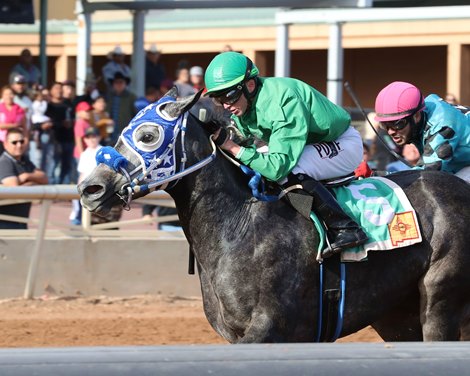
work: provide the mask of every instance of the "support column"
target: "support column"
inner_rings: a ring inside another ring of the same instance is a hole
[[[342,105],[343,79],[343,60],[342,37],[342,25],[339,21],[330,25],[329,30],[328,68],[327,73],[327,96],[332,102],[340,106]]]
[[[446,89],[448,93],[452,93],[457,97],[460,102],[461,99],[461,82],[462,56],[461,52],[462,48],[461,43],[452,43],[447,46],[447,70]],[[447,93],[442,93],[443,96]]]
[[[144,38],[145,15],[147,11],[139,11],[133,11],[133,49],[131,63],[132,72],[131,75],[131,90],[138,96],[143,96],[145,93],[145,61]]]
[[[286,77],[290,76],[290,62],[289,39],[289,25],[285,24],[277,25],[276,49],[275,54],[275,77]]]
[[[40,82],[43,87],[48,87],[48,74],[47,51],[47,10],[48,0],[41,0],[40,3],[40,60],[41,78],[41,82]]]
[[[84,93],[86,78],[87,80],[87,75],[91,75],[92,72],[90,51],[91,41],[91,13],[85,13],[80,0],[76,0],[76,11],[78,23],[77,57],[76,78],[76,91],[79,96]]]

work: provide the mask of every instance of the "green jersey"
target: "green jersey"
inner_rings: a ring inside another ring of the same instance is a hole
[[[333,141],[343,134],[350,125],[350,117],[347,111],[328,100],[324,95],[304,82],[290,78],[260,78],[261,86],[248,111],[241,117],[232,116],[243,136],[254,136],[269,144],[269,153],[258,153],[255,146],[243,147],[236,156],[240,161],[270,180],[277,181],[286,177],[297,163],[306,144]]]

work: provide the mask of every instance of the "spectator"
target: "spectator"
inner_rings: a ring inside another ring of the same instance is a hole
[[[128,124],[130,120],[134,117],[137,112],[134,105],[135,104],[136,96],[128,90],[127,86],[130,82],[130,78],[119,72],[118,71],[110,81],[111,85],[111,90],[108,98],[107,105],[114,123],[114,128],[111,137],[111,143],[114,144],[117,140],[122,131]]]
[[[154,210],[155,210],[158,217],[165,216],[173,215],[177,214],[176,208],[163,206],[152,205],[146,204],[142,208],[143,219],[150,219],[154,216],[152,214]],[[170,221],[168,222],[158,222],[158,230],[169,231],[174,231],[183,230],[179,221]]]
[[[84,151],[80,156],[78,164],[78,171],[79,175],[78,182],[82,182],[93,170],[96,166],[96,159],[95,159],[97,151],[101,148],[99,132],[95,127],[91,127],[86,130],[84,137],[84,140],[86,147]],[[123,208],[119,205],[112,208],[110,212],[104,217],[99,216],[93,213],[91,215],[91,223],[96,224],[117,221],[121,218]],[[82,221],[73,221],[72,224],[80,224]]]
[[[11,86],[14,94],[14,102],[23,108],[25,112],[26,120],[26,129],[29,130],[30,128],[30,122],[32,111],[32,101],[29,96],[27,90],[26,84],[27,84],[25,77],[21,75],[16,75],[13,79]]]
[[[45,115],[47,108],[48,103],[44,95],[43,90],[35,90],[33,100],[32,106],[31,125],[29,135],[29,152],[28,150],[29,157],[35,166],[41,166],[41,153],[40,139],[41,127],[42,123],[46,122],[50,122],[50,118]]]
[[[420,156],[419,150],[417,148],[414,144],[405,144],[402,151],[402,155],[407,162],[412,166],[416,166],[419,162]],[[391,173],[394,172],[402,171],[411,169],[412,168],[399,160],[389,163],[386,167],[386,171]]]
[[[33,64],[33,60],[32,55],[29,49],[23,49],[19,57],[19,63],[15,65],[12,69],[10,73],[10,84],[14,82],[14,78],[18,75],[21,75],[25,78],[27,86],[31,89],[40,84],[41,78],[41,72],[39,68]]]
[[[101,95],[98,89],[97,88],[97,80],[95,79],[93,74],[89,74],[86,79],[85,81],[84,94],[80,95],[75,98],[75,103],[77,104],[80,102],[85,101],[92,105],[95,100]]]
[[[194,66],[189,70],[190,82],[191,86],[197,91],[204,89],[204,72],[202,67],[198,66]]]
[[[8,86],[4,86],[1,91],[0,116],[0,141],[2,145],[5,141],[8,129],[15,128],[20,128],[24,135],[27,133],[25,125],[25,111],[18,104],[14,103],[14,95],[12,89]],[[0,148],[3,152],[3,145]]]
[[[74,128],[75,145],[73,155],[75,162],[74,166],[78,166],[79,160],[81,155],[86,148],[85,137],[87,131],[90,127],[90,114],[92,107],[88,102],[84,101],[78,103],[75,109],[76,117]],[[81,208],[79,200],[72,200],[72,210],[70,216],[71,224],[76,225],[81,223]],[[78,173],[78,167],[77,170]],[[78,182],[78,176],[77,179]]]
[[[28,141],[22,129],[16,128],[10,128],[7,132],[4,145],[5,151],[0,158],[0,183],[4,186],[13,186],[47,184],[47,178],[44,172],[36,168],[26,155],[27,145]],[[0,214],[29,218],[31,203],[24,203],[0,206]],[[12,222],[4,220],[0,220],[0,228],[5,229],[27,229],[27,223]]]
[[[230,46],[232,45],[227,44],[225,45],[223,46],[225,47],[223,47],[221,52],[226,52],[233,51],[232,47]]]
[[[42,154],[41,167],[45,172],[48,178],[49,184],[59,184],[59,171],[61,175],[62,165],[61,167],[62,155],[60,145],[65,142],[69,143],[74,141],[73,128],[73,124],[67,118],[67,107],[64,103],[62,96],[62,84],[59,82],[54,82],[50,88],[50,98],[45,115],[51,119],[52,127],[47,127],[43,128],[40,137]]]
[[[457,99],[455,95],[451,93],[447,93],[445,97],[445,101],[450,104],[454,105],[458,105],[458,103]]]
[[[102,72],[105,83],[107,86],[107,91],[111,90],[112,88],[111,82],[113,81],[116,74],[119,73],[125,77],[131,77],[131,70],[129,66],[125,62],[125,54],[120,46],[116,46],[111,53],[111,60],[103,67]]]
[[[152,87],[158,89],[165,78],[166,75],[164,67],[160,61],[161,51],[157,49],[156,45],[152,44],[146,52],[146,57],[145,80],[145,89]]]
[[[74,141],[73,128],[75,121],[75,108],[78,103],[76,99],[75,86],[75,82],[71,80],[66,80],[62,82],[62,91],[63,103],[67,106],[66,115],[66,124],[71,126],[65,130],[64,135],[65,138],[58,143],[61,151],[61,160],[60,167],[61,165],[59,183],[76,183],[78,176],[76,170],[76,161],[73,156],[74,150]]]
[[[160,98],[160,94],[159,90],[152,86],[151,86],[147,88],[145,92],[145,96],[137,98],[135,102],[135,106],[137,112],[144,108],[148,105],[155,102],[156,101]]]
[[[109,145],[110,140],[109,138],[113,131],[114,126],[114,122],[110,116],[106,108],[106,101],[104,97],[100,95],[93,101],[92,108],[93,106],[92,114],[90,118],[90,123],[92,127],[96,127],[99,131],[101,141],[103,145]]]
[[[185,67],[181,67],[176,70],[176,79],[173,84],[177,87],[178,91],[178,95],[179,97],[183,97],[191,95],[195,93],[195,89],[189,84],[189,69]]]
[[[90,121],[92,106],[87,102],[83,101],[83,102],[78,103],[75,109],[76,114],[76,118],[74,126],[74,133],[75,145],[73,155],[78,164],[78,160],[83,151],[85,150],[86,146],[84,142],[84,137],[87,129],[90,128]]]

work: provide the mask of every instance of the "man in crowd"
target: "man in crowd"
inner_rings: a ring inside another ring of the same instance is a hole
[[[114,144],[117,140],[123,129],[127,126],[129,122],[137,113],[135,106],[136,96],[127,89],[131,79],[118,71],[110,81],[111,86],[111,90],[108,96],[107,107],[114,122],[114,127],[110,142]]]
[[[125,54],[120,46],[116,46],[111,53],[111,58],[109,62],[102,68],[102,72],[105,84],[107,85],[107,91],[112,89],[110,82],[114,79],[114,76],[118,73],[126,77],[131,77],[131,70],[129,66],[125,62]]]
[[[152,44],[149,49],[146,53],[145,81],[145,89],[152,87],[156,89],[159,89],[166,75],[164,67],[160,61],[161,53],[157,48],[155,44]]]
[[[23,186],[47,184],[48,182],[46,175],[43,171],[36,168],[26,155],[28,140],[21,129],[17,128],[12,128],[8,130],[4,144],[5,151],[0,157],[0,183],[4,186]],[[30,202],[10,205],[0,206],[0,214],[28,218],[31,206]],[[2,220],[0,220],[0,229],[26,229],[28,224]]]
[[[29,49],[23,49],[20,55],[19,59],[19,63],[14,66],[11,71],[10,76],[10,83],[13,83],[14,76],[21,75],[24,77],[26,81],[27,87],[31,89],[40,84],[41,78],[41,72],[39,68],[33,64],[33,58],[31,53]]]

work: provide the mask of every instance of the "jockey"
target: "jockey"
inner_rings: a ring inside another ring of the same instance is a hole
[[[242,147],[224,136],[224,131],[217,134],[219,145],[246,165],[270,180],[282,184],[302,181],[304,188],[313,198],[312,210],[326,223],[332,244],[330,248],[323,253],[323,257],[328,257],[346,248],[357,246],[366,242],[367,236],[361,228],[345,213],[332,195],[319,181],[344,176],[352,173],[360,163],[362,158],[362,141],[359,133],[350,126],[350,116],[345,110],[331,102],[319,92],[302,81],[290,78],[259,77],[259,70],[247,56],[231,51],[219,54],[210,63],[205,74],[206,94],[232,114],[232,118],[240,131],[246,137],[253,136],[267,143],[268,152],[262,152],[254,146]]]
[[[422,157],[424,165],[414,168],[428,170],[440,170],[450,172],[470,183],[470,112],[468,108],[461,106],[449,104],[433,93],[424,99],[419,89],[410,83],[397,81],[390,84],[381,90],[377,96],[375,104],[376,120],[384,130],[386,130],[395,143],[400,146],[411,143],[417,147]]]

